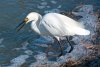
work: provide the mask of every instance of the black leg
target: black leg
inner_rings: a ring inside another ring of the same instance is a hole
[[[61,53],[57,56],[59,57],[63,55],[63,49],[61,45],[61,42],[59,41],[54,37],[54,40],[56,40],[60,47]]]
[[[61,42],[59,40],[58,43],[60,47],[61,53],[60,52],[59,57],[63,55],[63,49],[61,45]]]
[[[66,39],[67,41],[71,47],[70,51],[67,53],[70,53],[73,49],[73,47],[68,38],[67,36]]]

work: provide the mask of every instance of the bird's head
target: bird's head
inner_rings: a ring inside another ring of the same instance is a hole
[[[16,28],[16,31],[19,31],[23,26],[24,28],[24,25],[32,21],[34,21],[38,19],[38,16],[39,14],[35,12],[30,12],[32,13],[29,13],[23,21],[19,24],[18,25]]]

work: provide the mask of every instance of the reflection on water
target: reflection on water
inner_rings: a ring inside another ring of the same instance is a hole
[[[38,12],[43,15],[44,14],[48,12],[52,12],[69,11],[76,7],[78,5],[83,4],[81,3],[86,4],[93,4],[98,7],[98,1],[100,0],[58,0],[60,1],[54,0],[15,0],[17,1],[13,0],[1,0],[0,3],[0,65],[10,65],[10,63],[11,63],[17,63],[13,61],[15,60],[11,60],[16,57],[19,58],[24,56],[23,64],[26,59],[29,61],[26,61],[26,65],[27,65],[35,61],[34,56],[37,52],[35,51],[40,51],[37,49],[41,49],[39,50],[45,49],[43,48],[35,46],[33,46],[29,47],[27,46],[31,44],[27,42],[34,42],[38,37],[39,39],[39,35],[35,33],[30,29],[29,25],[26,25],[20,32],[16,32],[15,30],[15,26],[17,26],[17,24],[21,22],[23,19],[29,12],[34,11]],[[11,66],[13,67],[13,64]],[[20,67],[20,64],[19,65]]]

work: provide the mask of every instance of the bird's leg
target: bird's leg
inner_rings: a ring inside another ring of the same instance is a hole
[[[58,43],[60,47],[61,53],[58,55],[61,56],[63,55],[63,49],[61,45],[61,42],[59,40]]]
[[[70,51],[67,53],[70,53],[73,49],[73,47],[71,43],[70,42],[68,37],[66,37],[67,42],[68,42],[71,47]]]
[[[61,45],[60,39],[59,39],[55,37],[54,36],[54,40],[56,40],[60,47],[61,53],[57,56],[62,56],[63,54],[63,49]]]

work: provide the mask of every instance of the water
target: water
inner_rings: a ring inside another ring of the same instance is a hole
[[[95,6],[95,7],[99,7],[100,7],[100,6],[99,6],[100,2],[99,0],[15,0],[17,1],[13,0],[1,0],[0,3],[0,65],[4,65],[9,66],[12,62],[11,60],[19,56],[23,56],[25,55],[26,64],[25,64],[26,66],[35,61],[34,57],[33,57],[37,52],[35,51],[40,51],[37,49],[44,50],[45,47],[43,48],[35,46],[27,48],[29,47],[27,46],[31,44],[26,41],[32,42],[38,38],[39,38],[39,35],[32,31],[30,27],[30,24],[25,26],[20,32],[16,32],[15,30],[15,26],[17,26],[24,18],[29,12],[34,11],[38,12],[43,15],[48,12],[52,12],[51,11],[55,12],[66,11],[70,11],[75,8],[75,7],[80,5],[83,4],[91,4]],[[28,52],[26,51],[29,50]]]

